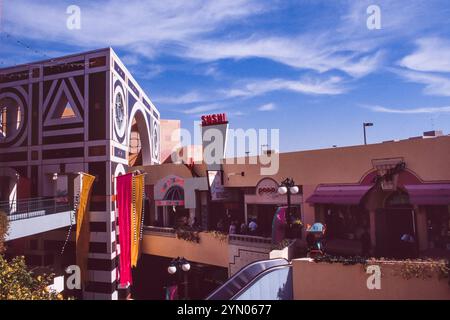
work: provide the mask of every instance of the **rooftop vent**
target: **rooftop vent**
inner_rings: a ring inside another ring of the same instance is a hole
[[[425,138],[429,138],[434,137],[443,136],[443,134],[442,130],[435,130],[431,131],[427,131],[423,133],[423,137]]]

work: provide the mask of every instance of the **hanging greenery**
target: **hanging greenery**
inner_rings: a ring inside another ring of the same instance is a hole
[[[3,212],[0,211],[0,254],[1,254],[6,250],[5,241],[7,234],[8,226],[8,222],[7,215]]]
[[[200,242],[199,232],[191,228],[185,227],[178,227],[176,231],[177,238],[180,239],[191,242],[198,243]]]
[[[271,249],[272,250],[282,250],[287,247],[291,244],[291,241],[288,239],[283,239],[280,243],[276,244],[272,244]]]
[[[338,263],[340,263],[344,265],[350,265],[361,264],[366,265],[367,263],[367,258],[362,257],[358,256],[344,257],[340,256],[325,255],[321,256],[318,256],[314,258],[314,262]]]
[[[228,234],[218,231],[213,230],[209,231],[206,231],[204,232],[212,235],[212,236],[222,242],[227,242],[228,240]]]
[[[400,270],[396,273],[405,279],[410,279],[414,278],[427,279],[432,278],[437,275],[439,279],[448,278],[450,269],[448,261],[444,260],[437,260],[427,259],[425,260],[418,259],[414,260],[407,260],[403,261],[400,265]]]
[[[416,259],[398,260],[382,258],[373,258],[369,259],[357,256],[347,257],[326,255],[313,258],[315,262],[338,263],[345,265],[362,264],[365,271],[368,265],[378,265],[389,264],[394,266],[394,270],[393,274],[396,276],[400,276],[405,279],[419,278],[420,279],[429,279],[436,276],[440,279],[449,278],[450,270],[450,262],[444,259],[439,260],[429,259]]]

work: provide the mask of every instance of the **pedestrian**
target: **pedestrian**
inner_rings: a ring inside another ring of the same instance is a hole
[[[230,225],[229,229],[229,233],[230,235],[232,234],[236,234],[237,230],[237,224],[234,220]]]
[[[251,219],[251,220],[248,227],[250,234],[255,235],[257,231],[258,226],[256,222],[256,219]]]
[[[244,234],[243,235],[247,234],[247,226],[245,222],[242,222],[241,226],[240,224],[240,234]]]

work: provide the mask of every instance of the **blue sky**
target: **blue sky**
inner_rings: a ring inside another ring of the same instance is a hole
[[[226,0],[204,1],[95,1],[61,1],[3,0],[0,42],[0,67],[109,46],[114,48],[166,119],[182,119],[182,126],[192,130],[194,120],[206,113],[227,112],[232,128],[280,128],[281,151],[288,151],[362,144],[362,122],[374,122],[375,126],[368,129],[369,143],[420,135],[423,131],[438,129],[450,134],[450,7],[448,0],[400,1],[365,0],[343,1],[311,0],[285,1]],[[66,27],[67,7],[74,4],[81,8],[81,30],[70,30]],[[367,7],[374,4],[381,8],[381,30],[367,29]]]

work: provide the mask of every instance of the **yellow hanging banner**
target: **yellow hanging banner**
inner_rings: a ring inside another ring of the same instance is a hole
[[[132,192],[131,221],[131,266],[136,267],[139,254],[139,249],[141,237],[142,228],[144,191],[145,176],[146,175],[143,174],[139,175],[133,176],[132,182],[132,186],[133,194]]]
[[[76,261],[81,273],[81,282],[85,283],[87,276],[87,265],[90,237],[90,229],[89,204],[92,187],[95,177],[85,173],[80,173],[80,187],[79,198],[76,205]]]

